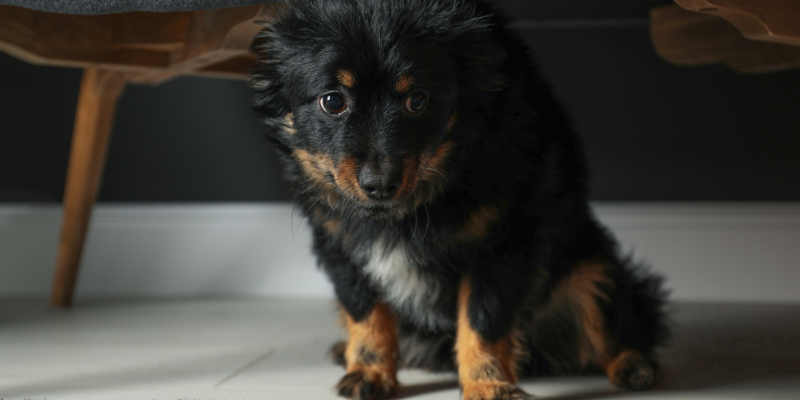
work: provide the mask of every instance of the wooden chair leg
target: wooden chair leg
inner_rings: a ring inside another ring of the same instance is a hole
[[[125,76],[122,72],[89,67],[84,70],[79,96],[63,201],[64,205],[63,218],[50,303],[53,308],[68,307],[71,303],[81,257],[88,228],[93,204],[96,198],[100,183],[118,99],[125,87]]]

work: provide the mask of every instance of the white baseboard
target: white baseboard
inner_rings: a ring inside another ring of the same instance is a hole
[[[296,214],[294,218],[294,239],[290,225],[292,205],[284,203],[263,204],[175,205],[98,205],[95,210],[78,284],[78,296],[199,296],[203,295],[331,297],[332,291],[322,272],[317,271],[309,249],[309,231]],[[594,205],[599,218],[614,231],[624,248],[668,278],[667,284],[676,299],[714,301],[762,301],[799,302],[800,295],[800,204],[765,204],[599,203]],[[0,296],[46,296],[50,288],[61,214],[60,207],[53,205],[0,205]]]

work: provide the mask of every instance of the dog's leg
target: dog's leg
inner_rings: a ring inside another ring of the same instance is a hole
[[[469,301],[472,289],[469,281],[465,279],[462,283],[459,291],[456,348],[456,358],[458,366],[458,373],[464,400],[519,400],[534,399],[529,395],[514,385],[516,381],[516,348],[519,344],[511,334],[494,343],[488,342],[471,325],[468,313]]]
[[[622,305],[612,303],[612,298],[618,301],[633,301],[622,296],[615,296],[614,291],[619,289],[611,274],[619,268],[597,260],[587,260],[577,265],[572,272],[556,289],[553,294],[556,306],[571,310],[578,324],[578,359],[583,369],[588,365],[598,365],[606,372],[612,384],[627,390],[642,390],[651,387],[655,381],[657,369],[655,363],[636,349],[620,345],[620,340],[609,333],[607,320],[601,308],[609,305],[618,308]]]
[[[354,320],[349,314],[344,315],[349,338],[344,353],[346,363],[347,373],[340,381],[337,386],[339,396],[356,400],[375,400],[387,398],[395,394],[399,385],[396,378],[398,352],[397,328],[394,316],[388,306],[382,302],[378,302],[368,315],[363,319],[359,321]]]

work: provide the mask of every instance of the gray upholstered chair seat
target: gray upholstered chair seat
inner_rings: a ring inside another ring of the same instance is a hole
[[[246,6],[265,2],[257,0],[0,0],[0,5],[9,5],[23,7],[43,11],[71,14],[99,14],[118,13],[132,11],[157,11],[161,12],[172,11],[181,11],[233,7]]]

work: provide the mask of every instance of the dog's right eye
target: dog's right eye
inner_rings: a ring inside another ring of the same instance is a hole
[[[339,114],[346,110],[346,104],[344,99],[342,95],[338,93],[329,93],[319,98],[319,103],[321,108],[325,111],[331,114]]]

